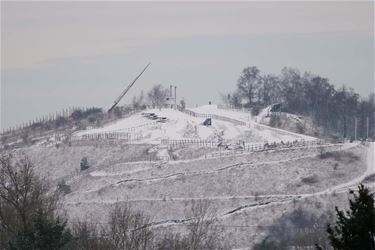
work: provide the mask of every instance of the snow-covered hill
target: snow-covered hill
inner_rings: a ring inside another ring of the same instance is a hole
[[[158,144],[162,140],[177,140],[186,139],[217,140],[221,139],[243,141],[247,143],[259,143],[302,140],[314,140],[315,138],[274,128],[264,125],[258,123],[251,117],[250,113],[238,111],[220,109],[215,105],[207,105],[190,109],[191,112],[183,112],[171,109],[150,109],[143,112],[135,114],[130,117],[122,119],[101,128],[79,131],[74,134],[75,138],[80,138],[91,135],[118,133],[126,133],[139,143],[147,143]],[[157,120],[153,120],[145,116],[144,113],[154,114],[158,117],[166,117],[165,121],[161,122]],[[202,125],[206,117],[212,117],[212,126],[208,126]]]
[[[346,200],[347,188],[355,186],[357,182],[374,173],[372,165],[374,146],[369,147],[358,143],[334,144],[321,144],[309,143],[287,147],[269,148],[255,152],[249,151],[239,152],[216,147],[206,147],[202,145],[184,145],[170,146],[160,143],[162,139],[176,140],[190,138],[213,140],[220,138],[246,141],[247,143],[268,141],[315,140],[315,138],[274,128],[257,123],[249,113],[241,111],[219,109],[215,104],[190,109],[185,112],[168,109],[143,111],[143,113],[154,113],[159,117],[167,117],[165,123],[150,119],[140,112],[100,128],[78,131],[73,135],[78,138],[87,135],[105,133],[127,133],[140,135],[138,143],[130,144],[125,140],[94,140],[71,143],[37,145],[20,149],[21,153],[28,155],[35,165],[35,173],[48,179],[55,185],[63,182],[72,191],[65,194],[62,204],[70,220],[88,221],[93,219],[99,223],[105,223],[108,215],[115,203],[129,203],[133,209],[142,211],[152,217],[153,227],[166,232],[184,228],[184,212],[197,200],[207,201],[217,212],[217,219],[222,228],[221,233],[234,248],[247,248],[262,240],[267,228],[286,212],[304,206],[317,211]],[[83,157],[87,157],[90,168],[80,172],[80,162]],[[213,125],[207,127],[202,124],[206,117],[213,117]],[[165,161],[161,154],[168,155]]]

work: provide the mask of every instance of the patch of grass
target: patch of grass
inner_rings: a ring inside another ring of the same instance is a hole
[[[335,163],[333,167],[334,170],[337,170],[339,165],[338,163]]]
[[[334,153],[332,152],[326,152],[320,151],[319,156],[320,159],[325,159],[329,158],[334,157]]]
[[[319,182],[318,176],[314,175],[312,175],[301,179],[301,182],[308,185],[313,184]]]
[[[317,156],[321,159],[327,159],[331,158],[337,161],[347,161],[347,163],[351,163],[359,160],[360,158],[360,157],[352,152],[336,151],[330,152],[325,151],[325,149],[324,148],[320,148],[319,151],[319,156]]]
[[[71,189],[70,185],[67,185],[65,181],[63,179],[62,181],[58,183],[58,190],[64,194],[64,195],[68,194],[72,192]]]

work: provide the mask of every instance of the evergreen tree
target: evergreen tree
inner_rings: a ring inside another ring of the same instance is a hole
[[[66,228],[66,222],[62,221],[59,217],[53,218],[55,217],[48,218],[48,216],[40,210],[39,211],[34,220],[33,227],[29,230],[17,233],[16,239],[14,243],[10,243],[10,249],[14,250],[29,249],[47,250],[51,250],[66,249],[67,244],[72,240],[72,236],[69,229]]]
[[[337,220],[335,226],[328,225],[327,231],[329,236],[328,237],[334,250],[375,250],[375,221],[374,194],[370,194],[369,190],[362,185],[359,186],[358,195],[351,191],[354,197],[349,200],[350,210],[345,212],[341,211],[336,207]]]
[[[83,157],[81,160],[80,165],[80,170],[83,171],[89,168],[88,160],[87,157]]]

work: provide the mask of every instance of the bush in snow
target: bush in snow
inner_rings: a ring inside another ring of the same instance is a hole
[[[58,190],[64,194],[68,194],[71,193],[71,188],[69,184],[68,186],[64,180],[62,180],[62,181],[58,183]]]
[[[81,160],[80,165],[80,170],[83,171],[89,168],[90,167],[88,163],[87,157],[83,157]]]

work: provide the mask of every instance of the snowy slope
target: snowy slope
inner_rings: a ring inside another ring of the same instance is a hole
[[[122,132],[140,134],[142,138],[139,142],[143,143],[160,143],[160,140],[165,139],[171,139],[175,140],[184,139],[193,139],[214,140],[219,134],[226,139],[233,139],[239,136],[246,128],[240,128],[228,122],[215,122],[214,126],[207,127],[203,125],[204,118],[199,118],[193,117],[179,111],[168,109],[159,110],[154,108],[144,111],[148,113],[154,113],[159,117],[166,117],[167,121],[164,123],[160,123],[149,119],[145,117],[140,113],[134,115],[128,118],[122,119],[110,125],[105,126],[101,128],[80,131],[74,134],[77,136],[81,136],[89,134],[103,133]]]
[[[213,114],[227,117],[241,121],[247,123],[254,133],[258,134],[265,141],[271,142],[300,140],[301,139],[309,141],[311,140],[315,140],[316,138],[309,136],[271,127],[258,123],[259,118],[267,115],[271,111],[271,106],[268,107],[262,110],[260,114],[256,117],[252,117],[250,113],[237,110],[233,110],[219,109],[217,105],[205,105],[200,107],[189,109],[198,113]]]
[[[205,118],[195,117],[186,113],[171,109],[150,109],[143,112],[154,113],[159,117],[166,117],[167,121],[162,123],[146,118],[140,113],[135,114],[131,117],[125,118],[101,128],[80,131],[75,133],[74,136],[78,137],[86,135],[102,133],[128,133],[140,143],[147,143],[158,144],[162,139],[177,140],[190,139],[213,140],[218,140],[219,138],[231,140],[241,140],[247,143],[258,143],[302,140],[313,140],[315,138],[265,126],[255,122],[249,113],[228,110],[218,109],[216,105],[206,105],[190,110],[199,114],[212,115],[216,115],[232,119],[243,122],[242,126],[229,121],[224,121],[220,119],[213,119],[213,126],[203,126]]]
[[[207,200],[217,211],[219,223],[226,226],[223,231],[234,247],[245,247],[254,243],[255,239],[241,236],[238,232],[233,234],[231,226],[254,225],[254,227],[240,227],[245,235],[255,235],[263,230],[259,225],[272,225],[272,221],[280,216],[284,208],[289,203],[291,207],[297,202],[304,204],[307,199],[332,193],[335,187],[351,185],[353,179],[359,176],[363,176],[365,170],[366,154],[366,148],[358,144],[348,144],[343,146],[327,147],[327,151],[343,150],[342,157],[322,159],[319,157],[320,149],[315,147],[272,152],[263,152],[241,156],[212,159],[169,162],[161,166],[152,162],[146,163],[127,163],[112,165],[104,165],[80,174],[73,179],[67,182],[71,187],[73,192],[64,197],[64,206],[70,218],[79,218],[92,217],[103,223],[108,213],[116,202],[129,202],[134,209],[143,211],[152,215],[152,221],[162,227],[171,229],[175,226],[181,226],[181,223],[175,222],[184,218],[184,212],[195,200]],[[349,162],[351,153],[359,158],[353,162]],[[304,180],[312,178],[316,181],[308,182]]]

